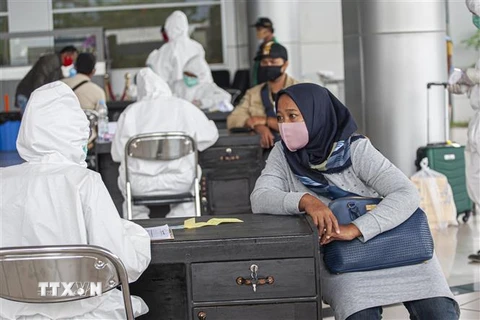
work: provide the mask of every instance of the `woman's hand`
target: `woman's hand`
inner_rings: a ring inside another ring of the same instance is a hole
[[[319,236],[326,239],[330,239],[334,234],[338,236],[341,232],[336,218],[329,208],[323,202],[308,193],[301,198],[299,205],[299,210],[305,212],[312,217],[314,223],[318,228],[319,232]]]
[[[320,245],[324,245],[336,240],[337,241],[349,241],[354,239],[362,235],[362,234],[358,228],[353,224],[351,223],[347,225],[340,225],[340,233],[336,234],[332,234],[330,238],[325,237],[325,234],[320,240]]]

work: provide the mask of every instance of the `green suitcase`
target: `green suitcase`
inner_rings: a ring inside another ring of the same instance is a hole
[[[417,150],[416,161],[417,170],[420,170],[420,163],[425,156],[428,160],[428,166],[432,169],[445,175],[452,189],[455,203],[457,210],[457,216],[464,213],[463,221],[467,222],[473,209],[473,203],[468,195],[466,180],[465,153],[464,147],[462,146],[448,144],[446,143],[427,144],[427,146],[421,147]],[[449,141],[449,127],[448,104],[445,107],[445,141]],[[434,86],[440,86],[444,87],[446,96],[444,101],[448,102],[447,83],[427,83],[427,91]],[[427,121],[427,141],[430,141],[429,121]],[[430,113],[429,98],[427,101],[427,116]],[[429,96],[429,92],[427,92],[427,99]]]
[[[472,210],[473,204],[468,195],[466,182],[464,146],[458,147],[447,145],[427,145],[429,146],[419,148],[417,151],[417,167],[419,170],[419,163],[423,158],[427,157],[428,161],[428,166],[432,169],[445,175],[452,189],[458,214],[466,213],[464,220],[467,220]]]

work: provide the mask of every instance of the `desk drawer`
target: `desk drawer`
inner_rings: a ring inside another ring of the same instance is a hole
[[[289,303],[275,304],[253,305],[224,306],[216,307],[194,308],[193,320],[241,320],[239,319],[254,320],[313,320],[318,318],[317,304],[314,302],[305,302],[301,303]]]
[[[192,264],[193,299],[195,302],[208,301],[249,300],[276,298],[312,297],[316,295],[315,263],[313,258],[246,261],[211,263],[202,263]],[[257,273],[258,283],[254,292],[253,288],[251,270],[253,265],[257,265]]]
[[[223,165],[232,165],[248,163],[255,163],[261,160],[261,153],[262,151],[259,146],[232,146],[230,147],[213,147],[208,149],[204,151],[199,154],[199,161],[202,168]]]

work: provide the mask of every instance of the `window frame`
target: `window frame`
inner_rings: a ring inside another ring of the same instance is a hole
[[[52,4],[52,21],[55,14],[79,13],[92,12],[121,11],[128,10],[156,9],[169,8],[195,7],[196,6],[212,6],[216,5],[220,6],[221,21],[222,57],[224,62],[220,63],[208,64],[215,69],[224,68],[228,68],[229,60],[227,52],[226,19],[226,15],[225,0],[211,0],[209,1],[181,2],[163,3],[142,4],[118,5],[95,7],[70,8],[54,9]]]

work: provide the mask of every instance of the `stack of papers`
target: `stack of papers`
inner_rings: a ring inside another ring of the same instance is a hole
[[[174,239],[174,236],[167,223],[166,225],[149,228],[145,228],[151,239],[152,240],[165,240]]]
[[[145,228],[149,235],[152,240],[167,240],[174,239],[172,229],[176,230],[181,229],[193,229],[202,227],[207,226],[217,226],[222,223],[242,223],[243,221],[239,219],[235,218],[214,218],[210,219],[206,222],[196,222],[196,218],[191,218],[186,220],[185,220],[183,225],[172,226],[170,227],[166,224],[162,226],[153,227],[149,228]]]

